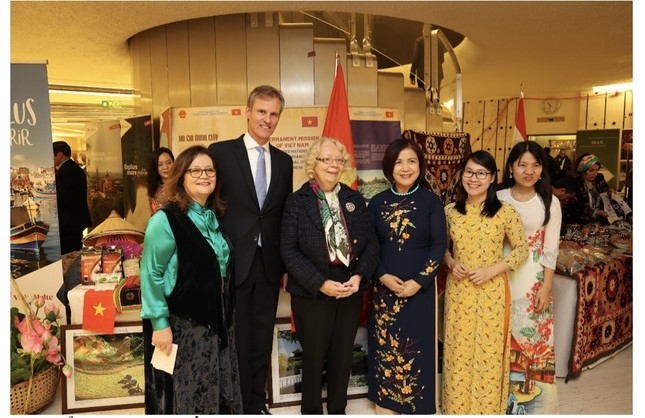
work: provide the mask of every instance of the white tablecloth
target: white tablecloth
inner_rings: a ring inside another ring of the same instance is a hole
[[[555,274],[553,282],[554,316],[554,346],[556,362],[556,377],[566,377],[568,373],[568,363],[570,357],[576,318],[577,294],[577,285],[576,280],[566,276]]]
[[[84,297],[86,292],[91,289],[100,290],[114,289],[116,287],[116,283],[114,284],[101,284],[100,287],[82,285],[78,285],[67,293],[71,311],[71,324],[82,324],[83,320],[83,313]],[[140,310],[130,311],[115,314],[115,322],[138,321],[141,321]]]

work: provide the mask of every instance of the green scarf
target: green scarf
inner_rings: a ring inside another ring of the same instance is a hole
[[[345,266],[349,266],[350,255],[350,251],[346,228],[344,224],[339,202],[338,195],[340,188],[340,184],[337,185],[331,193],[325,193],[314,180],[310,180],[310,184],[320,203],[320,211],[326,238],[329,258],[333,263],[337,259],[342,262]]]

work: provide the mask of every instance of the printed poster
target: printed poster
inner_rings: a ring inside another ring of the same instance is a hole
[[[237,138],[247,130],[247,123],[244,106],[213,106],[209,107],[183,107],[171,108],[165,113],[169,116],[160,123],[162,131],[166,130],[171,133],[168,139],[169,147],[176,158],[184,149],[194,145],[202,145],[207,148],[211,144],[219,140],[225,140]]]
[[[584,153],[588,152],[595,155],[599,158],[601,165],[601,172],[605,179],[612,189],[617,190],[618,186],[620,137],[620,129],[607,129],[603,130],[594,130],[578,131],[576,137],[576,154],[577,158]]]
[[[144,115],[120,120],[121,132],[121,157],[123,164],[122,170],[123,174],[123,197],[125,220],[144,232],[150,214],[150,210],[147,195],[147,181],[149,164],[152,158],[153,124],[151,115]]]
[[[124,208],[124,187],[123,164],[121,145],[121,122],[116,119],[96,122],[89,122],[85,124],[86,133],[87,159],[86,171],[87,175],[89,208],[94,227],[102,223],[114,209],[123,219],[125,217]]]
[[[385,149],[391,141],[401,136],[400,114],[398,109],[384,108],[366,108],[350,107],[349,109],[359,181],[359,190],[367,199],[387,187],[389,183],[382,174],[381,163]],[[236,139],[247,131],[247,122],[245,114],[245,106],[219,106],[215,107],[171,108],[163,114],[170,114],[170,120],[160,125],[169,127],[170,137],[168,142],[172,144],[173,154],[178,155],[177,151],[198,143],[208,147],[211,143],[222,140]],[[321,137],[327,111],[327,107],[287,108],[283,111],[278,125],[271,139],[271,144],[289,154],[294,160],[293,190],[298,190],[308,179],[304,162],[307,151],[312,142]]]
[[[46,64],[11,64],[10,167],[10,267],[11,278],[15,279],[22,293],[28,298],[36,296],[44,296],[46,303],[52,302],[58,306],[63,322],[65,321],[65,308],[55,295],[63,282],[58,221],[51,128],[51,122],[47,70]],[[11,290],[11,306],[17,306],[24,310]]]

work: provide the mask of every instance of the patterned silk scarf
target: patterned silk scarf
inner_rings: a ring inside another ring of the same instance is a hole
[[[325,193],[314,180],[310,180],[310,186],[318,198],[320,205],[320,212],[325,233],[329,257],[332,262],[338,260],[346,266],[349,266],[350,251],[346,229],[342,217],[338,195],[340,188],[340,184],[337,185],[331,193]]]

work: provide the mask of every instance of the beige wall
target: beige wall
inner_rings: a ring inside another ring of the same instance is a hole
[[[426,115],[425,96],[421,90],[404,87],[405,74],[378,71],[375,64],[370,66],[365,56],[352,57],[348,52],[345,39],[315,38],[310,23],[280,23],[276,13],[272,19],[253,20],[247,15],[239,14],[205,18],[174,23],[137,34],[130,41],[134,88],[142,96],[135,101],[136,114],[152,114],[155,120],[166,107],[244,104],[250,90],[258,84],[273,84],[284,92],[287,106],[323,106],[327,104],[334,76],[333,57],[337,49],[343,55],[349,106],[398,107],[401,111],[403,129],[453,131],[454,127],[444,121],[446,116]],[[543,98],[525,97],[526,130],[529,135],[558,134],[574,134],[578,130],[615,128],[632,129],[632,91],[609,95],[597,95],[584,93],[560,95],[561,107],[557,113],[549,116],[542,111]],[[486,149],[502,161],[511,148],[517,102],[517,98],[496,98],[464,102],[462,130],[469,133],[473,150]],[[447,79],[446,85],[455,85]]]

